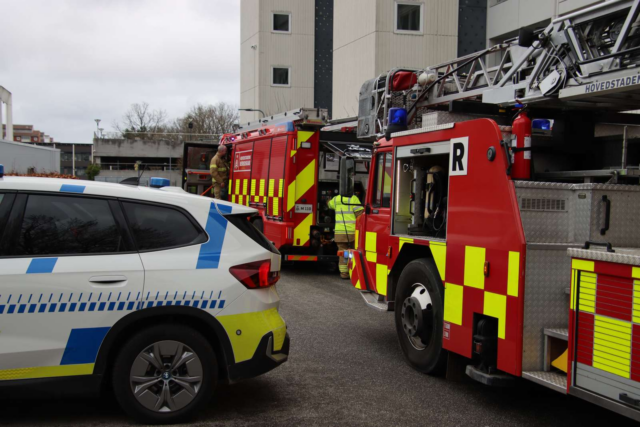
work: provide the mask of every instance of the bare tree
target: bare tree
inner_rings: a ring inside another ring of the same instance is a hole
[[[186,115],[175,120],[171,132],[176,133],[192,134],[196,135],[191,139],[218,139],[222,134],[233,132],[233,126],[238,120],[238,110],[237,106],[223,102],[219,102],[211,105],[198,104],[194,106],[188,111]],[[189,135],[183,135],[183,139],[188,139]],[[189,128],[189,123],[192,123],[192,128]]]
[[[140,104],[136,103],[132,104],[127,112],[123,116],[121,122],[114,122],[113,127],[126,138],[134,138],[136,137],[146,139],[154,138],[156,135],[164,133],[166,130],[167,112],[164,110],[151,110],[148,103],[144,102]]]

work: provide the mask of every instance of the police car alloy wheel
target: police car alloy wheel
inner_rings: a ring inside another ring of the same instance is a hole
[[[191,403],[198,393],[202,385],[202,362],[191,348],[179,341],[168,340],[154,343],[139,353],[131,369],[130,380],[132,390],[137,400],[149,410],[161,412],[169,412],[179,410]]]
[[[190,419],[210,401],[216,384],[218,367],[215,354],[207,340],[198,332],[184,325],[176,324],[165,324],[151,327],[140,332],[125,343],[114,364],[113,377],[113,388],[116,397],[123,409],[140,422],[152,424],[177,423]]]

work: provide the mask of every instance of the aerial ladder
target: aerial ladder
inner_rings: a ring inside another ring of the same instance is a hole
[[[524,104],[537,108],[624,111],[638,109],[640,84],[640,32],[637,21],[640,6],[637,0],[613,0],[553,20],[546,28],[539,30],[521,29],[519,36],[481,51],[423,69],[394,69],[364,83],[359,94],[358,136],[362,138],[382,137],[387,131],[389,110],[394,107],[402,107],[408,110],[409,127],[422,127],[422,114],[430,110],[448,108],[454,103],[461,101],[484,105],[478,111],[491,111],[488,105],[507,107]],[[394,77],[403,72],[413,73],[415,84],[406,89],[398,91],[393,88]]]

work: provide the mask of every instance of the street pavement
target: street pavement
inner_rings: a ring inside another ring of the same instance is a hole
[[[278,425],[309,426],[542,426],[638,425],[627,419],[583,401],[569,397],[522,380],[515,388],[493,389],[471,381],[456,382],[420,374],[409,367],[404,361],[395,333],[392,313],[380,313],[366,306],[358,293],[347,281],[312,266],[285,269],[277,286],[282,300],[281,312],[287,323],[292,341],[289,361],[280,367],[260,377],[229,386],[220,386],[209,409],[191,424],[197,426],[274,426]],[[112,396],[98,400],[0,400],[0,423],[4,425],[117,426],[134,424],[119,408]]]

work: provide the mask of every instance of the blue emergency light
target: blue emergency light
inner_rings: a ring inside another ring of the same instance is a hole
[[[551,130],[551,121],[547,119],[534,119],[532,122],[532,129],[547,130]]]
[[[391,108],[389,111],[389,125],[393,125],[405,127],[407,126],[407,113],[406,109],[402,108]]]
[[[170,186],[170,180],[166,178],[156,177],[151,177],[150,180],[149,186],[155,188],[160,188]]]
[[[0,165],[0,178],[3,178],[4,172],[4,167],[1,163]]]

